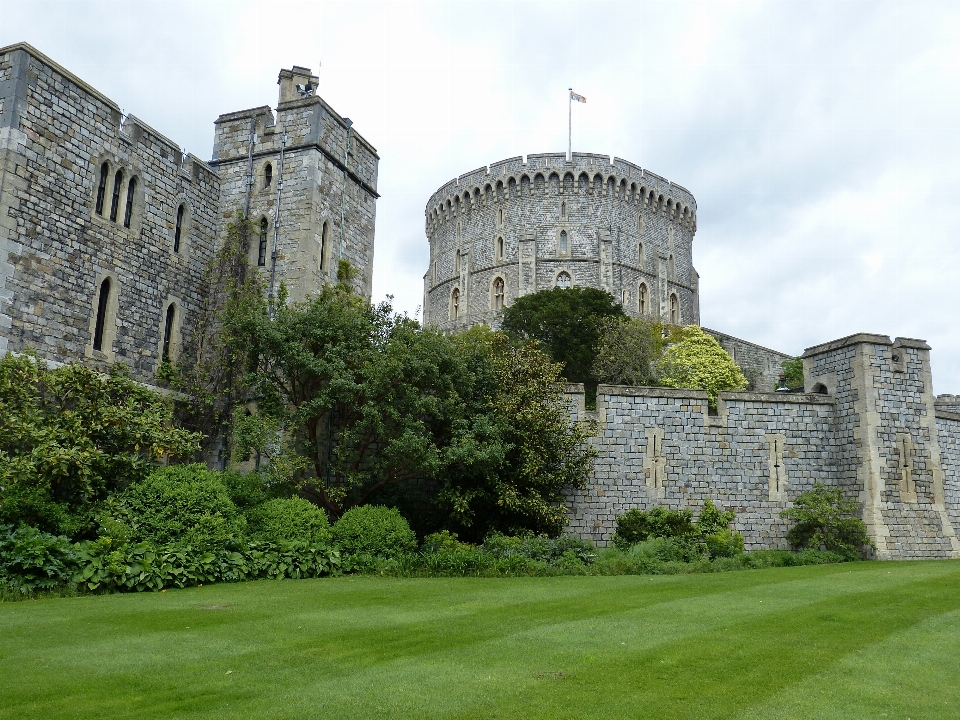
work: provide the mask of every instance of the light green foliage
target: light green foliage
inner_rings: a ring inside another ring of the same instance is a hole
[[[804,383],[803,362],[801,358],[797,357],[783,362],[782,367],[785,377],[786,386],[792,389],[804,388]]]
[[[0,359],[0,523],[25,523],[52,533],[76,537],[91,533],[93,508],[111,492],[146,475],[157,460],[172,456],[190,456],[197,450],[200,436],[172,426],[172,408],[168,401],[131,380],[119,364],[105,377],[77,363],[50,369],[34,355],[14,356],[8,353]]]
[[[706,556],[711,558],[732,557],[744,551],[744,541],[743,536],[727,527],[735,518],[734,511],[720,511],[711,500],[707,499],[698,519],[694,523],[692,511],[688,508],[675,510],[658,506],[647,510],[632,509],[617,517],[617,529],[613,541],[616,547],[625,551],[637,544],[659,540],[670,541],[653,544],[652,556],[662,561],[693,562]]]
[[[660,363],[660,382],[664,387],[699,389],[708,392],[710,406],[716,407],[719,391],[746,389],[747,381],[740,369],[716,340],[696,326],[689,326],[673,330]]]
[[[631,386],[654,386],[658,384],[657,366],[663,351],[662,324],[654,321],[622,317],[604,318],[600,324],[600,337],[593,365],[593,375],[600,383]]]
[[[335,545],[346,554],[362,562],[378,559],[390,559],[416,550],[417,544],[416,537],[406,521],[395,508],[368,505],[353,508],[343,515],[333,526],[332,533]]]
[[[181,543],[205,551],[239,547],[245,541],[246,521],[231,500],[218,472],[207,470],[204,466],[197,464],[164,467],[154,471],[146,478],[133,484],[106,504],[101,522],[105,535],[130,543],[150,542],[157,544]]]
[[[15,530],[10,526],[0,526],[0,585],[24,594],[50,589],[69,581],[73,573],[75,553],[67,537],[52,535],[22,524]]]
[[[848,559],[857,559],[865,549],[874,546],[867,533],[865,523],[853,514],[858,510],[856,501],[845,498],[841,488],[829,488],[817,482],[813,489],[800,494],[794,501],[793,507],[780,512],[781,517],[794,520],[796,524],[788,531],[787,538],[794,548],[822,549],[838,553]]]
[[[504,332],[525,340],[537,340],[554,361],[560,364],[563,376],[570,382],[589,383],[596,381],[593,366],[602,333],[602,322],[607,318],[624,317],[623,307],[608,292],[590,287],[579,286],[544,290],[517,298],[503,312],[502,328]]]
[[[302,498],[276,498],[251,509],[247,514],[248,533],[251,539],[270,542],[290,541],[302,541],[314,546],[322,546],[330,544],[331,534],[329,522],[325,512],[312,503]]]

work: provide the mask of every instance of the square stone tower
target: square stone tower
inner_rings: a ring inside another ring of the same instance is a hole
[[[835,431],[838,449],[837,480],[850,497],[859,499],[867,528],[881,558],[960,557],[960,546],[945,503],[944,477],[930,365],[929,345],[920,340],[862,333],[807,349],[803,356],[807,392],[831,394],[836,400]]]
[[[217,119],[212,163],[218,170],[221,179],[220,206],[224,225],[245,208],[257,231],[250,247],[250,266],[259,267],[268,283],[273,276],[275,293],[283,281],[294,302],[316,292],[325,284],[336,281],[340,259],[350,262],[357,272],[354,285],[369,298],[371,289],[379,157],[374,147],[355,131],[350,120],[341,116],[316,94],[318,79],[308,68],[295,66],[279,73],[279,99],[276,114],[267,106],[222,115]]]

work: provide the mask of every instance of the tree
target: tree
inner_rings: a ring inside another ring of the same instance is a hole
[[[799,357],[782,362],[782,367],[784,374],[787,387],[793,390],[803,388],[804,384],[804,378],[803,363],[802,358]]]
[[[788,531],[787,539],[794,548],[823,549],[837,553],[849,559],[858,559],[864,548],[873,546],[863,521],[854,515],[857,509],[857,501],[845,498],[841,488],[828,488],[820,483],[815,483],[813,489],[801,493],[794,502],[793,507],[780,512],[781,517],[794,520],[796,524]]]
[[[228,224],[223,244],[205,268],[200,288],[202,303],[199,311],[192,316],[184,330],[184,348],[174,364],[163,362],[159,374],[161,380],[180,392],[175,408],[176,421],[183,427],[203,433],[204,440],[195,460],[208,455],[212,444],[225,438],[229,420],[236,406],[243,401],[245,391],[241,383],[245,348],[237,334],[238,320],[264,307],[263,284],[258,274],[248,268],[248,255],[254,228],[247,218],[239,211],[233,221]]]
[[[699,389],[707,391],[710,407],[716,407],[719,392],[725,390],[743,390],[747,384],[746,378],[730,356],[713,337],[703,332],[701,328],[693,325],[675,329],[671,334],[659,366],[660,382],[664,387]]]
[[[0,523],[25,523],[51,533],[79,537],[91,533],[94,508],[112,492],[146,476],[158,460],[174,457],[188,457],[197,451],[201,435],[173,426],[171,401],[130,380],[123,365],[115,365],[106,377],[78,363],[50,369],[35,355],[15,356],[8,352],[0,361]]]
[[[624,311],[609,292],[593,288],[579,286],[570,288],[553,288],[517,298],[503,313],[502,330],[523,340],[539,340],[551,358],[562,366],[562,374],[569,382],[584,383],[597,382],[592,369],[602,333],[602,321],[607,318],[624,317]]]
[[[558,533],[565,523],[561,488],[584,483],[593,458],[586,429],[572,422],[559,385],[559,368],[534,346],[514,347],[504,335],[478,328],[453,338],[420,326],[408,317],[394,314],[388,304],[370,305],[341,283],[300,304],[279,307],[273,318],[262,311],[244,320],[249,356],[247,383],[258,403],[255,414],[235,413],[235,456],[243,460],[254,450],[264,459],[263,470],[276,483],[287,484],[327,509],[336,519],[355,506],[378,502],[404,488],[433,488],[429,504],[443,512],[439,523],[478,534],[492,528]],[[432,510],[422,502],[416,512],[423,514]]]
[[[600,322],[600,339],[593,365],[592,373],[600,382],[617,385],[640,386],[653,386],[658,384],[657,365],[663,351],[663,324],[654,321],[621,317],[608,317]]]

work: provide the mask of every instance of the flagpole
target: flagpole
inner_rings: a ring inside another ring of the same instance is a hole
[[[568,162],[572,160],[572,88],[569,88],[568,97]]]

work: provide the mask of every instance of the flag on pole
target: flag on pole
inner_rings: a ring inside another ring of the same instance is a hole
[[[582,103],[586,103],[586,98],[570,90],[570,99]]]

